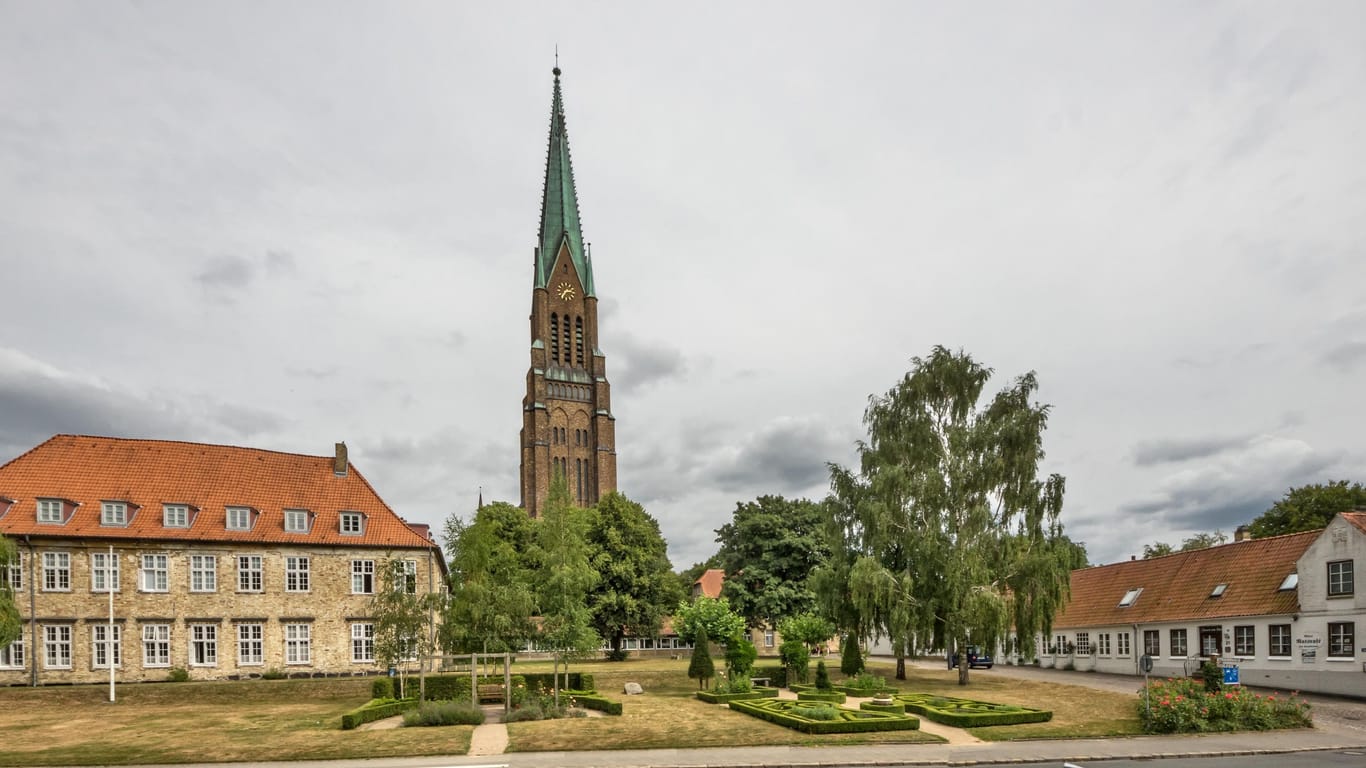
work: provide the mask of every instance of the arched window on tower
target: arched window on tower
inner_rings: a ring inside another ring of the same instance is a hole
[[[560,363],[560,356],[559,347],[557,343],[559,336],[559,319],[557,313],[552,313],[550,320],[550,344],[551,348],[552,362],[556,363]]]
[[[581,316],[575,316],[575,365],[579,367],[584,367],[584,346],[583,321]]]
[[[562,325],[561,334],[561,355],[564,366],[572,366],[571,330],[569,320],[569,316],[566,316]]]
[[[582,459],[576,459],[576,486],[577,498],[579,502],[584,502],[584,480],[583,463]]]

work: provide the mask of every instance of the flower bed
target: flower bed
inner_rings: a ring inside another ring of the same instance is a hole
[[[1207,691],[1200,681],[1182,678],[1149,683],[1147,706],[1141,688],[1137,708],[1144,731],[1148,733],[1171,733],[1276,729],[1309,727],[1312,723],[1309,704],[1294,694],[1260,694],[1239,687],[1220,691]]]
[[[835,719],[809,719],[793,711],[810,705],[788,700],[772,699],[730,701],[729,708],[780,725],[809,734],[850,733],[899,730],[913,730],[919,728],[919,719],[902,714],[834,708]]]
[[[935,722],[955,727],[966,728],[1050,721],[1052,715],[1051,711],[951,697],[917,693],[895,695],[894,701],[903,704],[907,710],[923,716]]]

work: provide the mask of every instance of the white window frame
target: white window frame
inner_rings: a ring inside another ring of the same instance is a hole
[[[371,559],[352,559],[351,564],[351,594],[374,594],[375,572],[375,561]]]
[[[1327,597],[1332,598],[1350,597],[1354,595],[1354,561],[1350,559],[1327,562]]]
[[[122,655],[121,650],[122,626],[117,624],[98,623],[91,625],[91,669],[109,669],[107,658],[111,645],[114,664],[115,669],[122,668]],[[106,637],[112,628],[112,644]]]
[[[1074,645],[1075,653],[1081,655],[1088,655],[1092,652],[1093,648],[1090,642],[1090,637],[1088,632],[1077,632]]]
[[[124,502],[101,502],[101,526],[126,527],[128,524],[128,505]]]
[[[143,662],[144,668],[165,668],[171,666],[171,626],[167,624],[144,624],[142,628]]]
[[[417,590],[417,560],[406,559],[397,562],[401,563],[398,569],[398,574],[401,578],[395,586],[395,590],[400,590],[407,594],[416,594]]]
[[[43,625],[44,650],[44,669],[72,669],[72,625]]]
[[[341,512],[339,522],[339,531],[340,535],[357,536],[364,535],[364,516],[358,512]]]
[[[65,503],[61,500],[57,499],[37,499],[37,523],[58,524],[64,522]]]
[[[139,582],[139,591],[151,593],[162,593],[169,592],[170,579],[169,574],[170,558],[168,554],[162,553],[140,555]]]
[[[189,527],[189,509],[188,505],[180,504],[167,504],[163,506],[163,526],[170,528],[185,528]]]
[[[26,665],[24,638],[22,634],[7,646],[0,647],[0,669],[24,669]]]
[[[212,593],[217,592],[217,586],[216,571],[217,559],[216,555],[196,554],[190,554],[189,559],[190,582],[189,587],[191,593]]]
[[[1116,655],[1120,657],[1127,657],[1131,655],[1131,632],[1118,632],[1116,639]]]
[[[1327,622],[1327,654],[1326,658],[1330,660],[1355,659],[1356,643],[1355,621]],[[1338,630],[1345,627],[1345,631]]]
[[[1256,625],[1234,625],[1233,630],[1234,655],[1241,657],[1256,657],[1256,652]]]
[[[211,623],[192,623],[188,625],[189,647],[188,664],[192,667],[217,667],[218,631],[218,625]]]
[[[42,592],[71,592],[71,557],[69,552],[43,552],[43,571]]]
[[[238,623],[236,627],[236,632],[238,652],[238,666],[264,666],[264,626],[260,623]]]
[[[121,591],[120,563],[121,559],[119,553],[97,552],[90,552],[91,591],[98,593],[117,592]]]
[[[310,591],[310,558],[306,556],[285,556],[285,592],[305,593]]]
[[[302,509],[284,509],[284,528],[285,532],[294,533],[307,533],[309,529],[309,514],[308,510]]]
[[[1172,658],[1185,658],[1189,652],[1189,633],[1187,628],[1169,628],[1169,652]],[[1175,641],[1177,636],[1178,632],[1181,640],[1180,649],[1180,653],[1177,652],[1178,648]]]
[[[237,571],[237,591],[245,593],[259,593],[263,591],[264,581],[264,558],[260,555],[236,555]]]
[[[1289,659],[1293,657],[1293,633],[1291,624],[1270,624],[1268,628],[1268,659]],[[1278,642],[1277,634],[1279,630],[1283,632],[1283,637],[1279,638],[1285,652],[1281,654],[1276,653]]]
[[[12,592],[17,595],[23,591],[25,582],[25,569],[27,553],[17,552],[17,557],[8,567],[0,570],[0,584],[7,585]]]
[[[285,664],[290,665],[311,665],[311,625],[306,623],[284,624],[285,648]]]
[[[1143,630],[1144,655],[1148,655],[1155,658],[1161,656],[1161,630],[1155,629],[1153,630]],[[1149,637],[1155,640],[1154,646],[1149,647]]]
[[[764,646],[768,648],[774,647],[775,641],[775,632],[770,629],[764,632]]]
[[[372,622],[351,623],[351,662],[356,663],[371,663],[375,662],[374,647],[374,626]]]
[[[227,530],[251,530],[252,526],[252,510],[248,507],[226,507],[226,515],[225,526]]]

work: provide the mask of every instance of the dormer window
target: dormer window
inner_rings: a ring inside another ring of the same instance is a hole
[[[1139,588],[1129,589],[1119,603],[1117,607],[1129,607],[1134,604],[1143,590],[1143,588]]]
[[[101,525],[108,526],[126,526],[128,522],[128,504],[121,502],[102,502],[101,509]]]
[[[286,509],[284,512],[284,528],[286,532],[299,533],[308,533],[308,518],[309,514],[307,510],[299,509]]]
[[[1285,577],[1278,588],[1278,591],[1288,591],[1296,589],[1298,584],[1298,575],[1296,572],[1292,572]]]
[[[250,530],[252,526],[252,510],[248,507],[226,507],[226,528],[229,530]]]
[[[364,521],[364,516],[358,512],[342,512],[340,515],[340,533],[344,535],[360,535],[363,533]]]
[[[64,504],[61,500],[55,499],[37,499],[37,521],[41,523],[63,523]]]
[[[189,524],[189,509],[188,505],[178,504],[168,504],[163,506],[163,523],[164,527],[178,528],[186,528]]]
[[[1222,597],[1228,587],[1228,583],[1220,583],[1215,586],[1209,596],[1209,599],[1213,599]]]

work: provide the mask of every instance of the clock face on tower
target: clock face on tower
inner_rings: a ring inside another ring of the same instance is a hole
[[[563,300],[573,299],[575,295],[575,289],[573,285],[567,282],[560,282],[555,289],[556,294]]]

